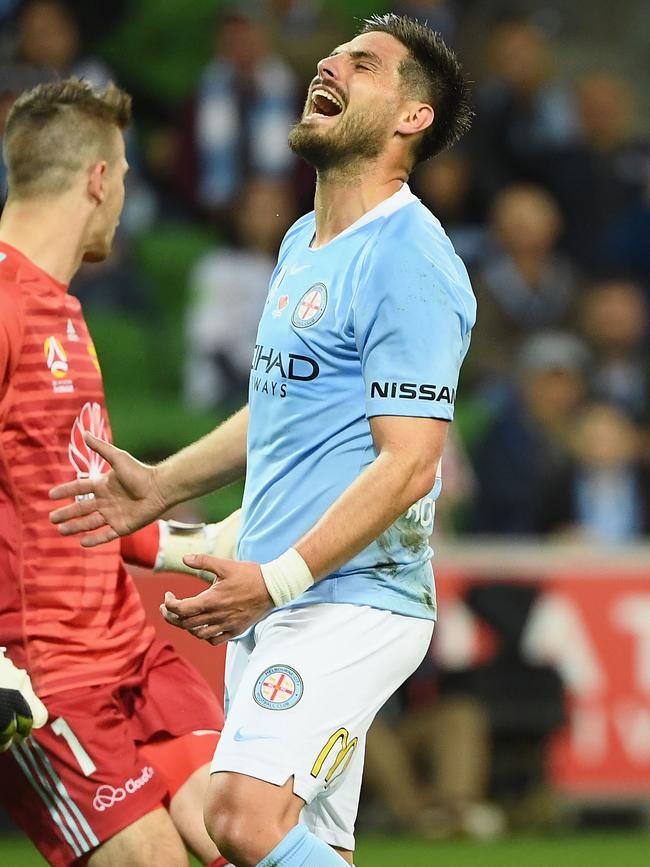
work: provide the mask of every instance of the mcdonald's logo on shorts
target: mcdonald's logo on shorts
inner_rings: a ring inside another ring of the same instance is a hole
[[[327,770],[325,774],[325,783],[326,787],[345,772],[351,761],[358,742],[357,736],[351,740],[347,728],[341,727],[332,734],[321,750],[311,770],[312,777],[317,778],[328,764]]]

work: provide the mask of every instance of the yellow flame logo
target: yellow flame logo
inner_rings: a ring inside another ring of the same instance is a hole
[[[60,379],[66,376],[69,367],[66,354],[60,342],[53,336],[49,336],[44,343],[44,354],[47,366],[55,378]]]

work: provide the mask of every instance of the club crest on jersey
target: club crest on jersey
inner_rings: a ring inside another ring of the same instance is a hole
[[[300,701],[304,690],[302,678],[295,669],[284,665],[276,665],[268,668],[259,676],[254,687],[253,696],[257,704],[269,710],[286,710],[292,708]]]
[[[318,322],[326,310],[328,295],[326,286],[322,283],[316,283],[309,288],[302,296],[298,302],[293,312],[291,321],[295,328],[305,328],[313,325]]]
[[[74,387],[72,382],[68,377],[69,366],[66,353],[60,341],[55,336],[50,336],[44,341],[43,350],[46,364],[53,378],[52,385],[54,393],[69,393],[73,391]]]

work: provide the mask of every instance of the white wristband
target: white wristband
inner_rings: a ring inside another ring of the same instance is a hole
[[[309,587],[313,585],[314,580],[309,568],[299,553],[294,548],[290,548],[277,559],[261,565],[261,571],[269,593],[276,607],[281,607],[299,596]]]

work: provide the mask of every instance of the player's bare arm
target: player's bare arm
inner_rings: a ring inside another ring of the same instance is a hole
[[[54,510],[50,517],[64,536],[84,532],[81,545],[91,547],[131,533],[154,520],[175,504],[226,485],[242,477],[245,470],[248,411],[245,407],[209,434],[158,465],[148,467],[126,452],[89,434],[85,435],[86,443],[101,455],[111,467],[110,472],[98,478],[77,480],[54,488],[49,494],[52,499],[82,498],[70,505]]]
[[[330,574],[352,558],[378,537],[401,515],[412,505],[432,490],[449,425],[447,421],[437,419],[394,416],[377,416],[370,419],[371,434],[379,456],[354,483],[335,501],[331,507],[315,525],[295,546],[316,580]]]
[[[350,560],[377,538],[405,511],[433,488],[438,464],[448,429],[448,422],[436,419],[389,416],[378,416],[369,420],[378,457],[333,504],[316,524],[293,547],[304,561],[314,581],[322,579]],[[217,579],[211,587],[192,598],[179,600],[168,592],[161,610],[167,621],[215,644],[224,642],[244,631],[275,607],[259,564],[239,563],[203,555],[188,555],[183,559],[192,568],[214,573]]]

